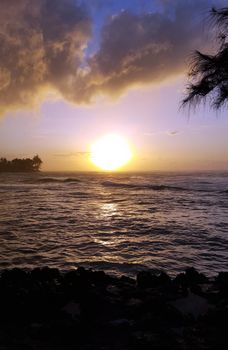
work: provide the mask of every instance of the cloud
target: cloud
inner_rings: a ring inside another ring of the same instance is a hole
[[[40,96],[50,89],[57,91],[64,96],[64,92],[75,78],[83,56],[83,51],[91,34],[91,22],[84,8],[79,6],[75,0],[38,0],[34,1],[26,0],[1,0],[0,7],[0,110],[1,114],[11,109],[15,109],[29,106],[39,100]]]
[[[0,7],[0,113],[2,114],[12,109],[16,109],[30,107],[42,100],[48,91],[54,91],[65,99],[74,103],[89,103],[96,95],[107,94],[113,96],[118,96],[127,89],[132,86],[150,83],[156,83],[182,72],[186,66],[186,60],[192,50],[202,45],[202,26],[199,19],[208,11],[210,1],[202,0],[183,1],[179,0],[159,0],[163,5],[163,12],[138,14],[125,10],[107,19],[101,31],[100,47],[96,53],[89,57],[85,57],[85,49],[92,38],[92,19],[88,14],[85,4],[89,5],[90,1],[64,0],[1,0]]]
[[[151,136],[164,135],[175,136],[181,133],[179,132],[181,131],[175,130],[173,131],[160,131],[148,132],[144,133],[144,136]]]
[[[108,93],[112,95],[119,95],[130,86],[148,83],[156,83],[182,72],[186,67],[187,59],[192,51],[203,44],[202,35],[202,24],[199,15],[208,8],[208,2],[202,0],[198,1],[172,1],[172,14],[170,10],[170,1],[164,2],[164,13],[147,13],[138,15],[128,11],[124,11],[110,18],[103,28],[100,49],[89,61],[91,72],[87,76],[87,83],[86,88],[93,92]]]
[[[88,157],[90,154],[90,152],[82,151],[77,151],[79,152],[63,153],[54,154],[55,157],[65,158],[76,157]]]
[[[180,134],[180,132],[176,130],[174,131],[169,131],[166,133],[170,136],[175,136],[179,134]]]

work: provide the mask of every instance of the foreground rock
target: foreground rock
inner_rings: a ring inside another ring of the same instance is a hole
[[[139,272],[135,280],[127,277],[115,278],[107,275],[103,272],[87,270],[81,268],[64,274],[55,269],[46,268],[40,269],[35,269],[29,272],[17,269],[2,272],[0,279],[0,349],[65,349],[99,350],[156,349],[198,350],[213,349],[227,349],[228,343],[228,272],[220,273],[212,282],[192,267],[172,280],[166,273],[153,274],[149,271]]]

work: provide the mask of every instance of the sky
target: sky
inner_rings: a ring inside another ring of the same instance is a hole
[[[120,169],[124,171],[142,171],[165,170],[169,171],[218,170],[228,170],[228,123],[227,112],[225,108],[217,112],[207,104],[200,106],[195,109],[181,108],[181,102],[184,96],[187,83],[188,64],[193,51],[197,49],[208,53],[216,51],[216,44],[208,17],[208,13],[212,6],[219,8],[227,5],[226,1],[196,0],[59,0],[0,0],[0,157],[13,158],[33,157],[37,153],[43,161],[42,171],[93,171],[99,169],[90,161],[90,146],[104,134],[117,133],[127,139],[133,152],[132,160]]]

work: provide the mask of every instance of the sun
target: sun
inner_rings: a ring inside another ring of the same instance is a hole
[[[107,134],[96,141],[91,147],[91,159],[94,164],[98,167],[106,171],[111,170],[115,170],[127,163],[132,157],[132,153],[129,144],[125,138],[117,134]]]

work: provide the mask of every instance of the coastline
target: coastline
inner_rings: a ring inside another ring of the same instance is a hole
[[[80,266],[77,270],[62,273],[57,269],[43,267],[26,272],[20,269],[4,270],[0,278],[0,343],[1,349],[86,349],[109,349],[113,350],[142,349],[226,349],[228,341],[228,272],[221,272],[215,278],[211,279],[191,268],[171,279],[165,272],[154,274],[149,271],[142,271],[138,273],[135,279],[124,276],[119,278],[111,276],[101,271],[86,270]]]

